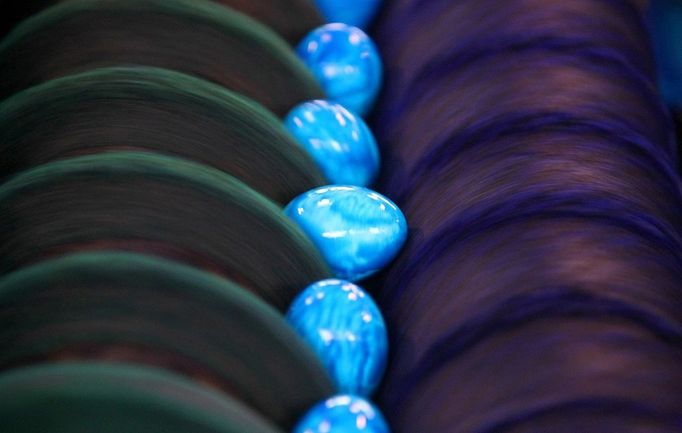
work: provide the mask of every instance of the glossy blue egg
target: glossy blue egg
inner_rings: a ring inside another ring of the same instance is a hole
[[[383,70],[382,63],[376,46],[366,34],[358,28],[339,23],[325,25],[314,30],[304,38],[297,48],[297,52],[302,61],[306,64],[321,85],[329,99],[339,103],[348,109],[363,116],[369,112],[376,98],[381,86]]]
[[[316,405],[308,411],[294,428],[292,433],[390,433],[388,425],[380,411],[370,402],[360,397],[349,395],[338,395]]]
[[[376,141],[371,131],[362,118],[334,102],[319,100],[315,100],[300,104],[292,109],[283,122],[288,130],[313,158],[330,183],[369,186],[377,176],[380,163],[379,153]]]
[[[369,396],[380,383],[385,369],[388,352],[387,330],[381,312],[370,296],[362,289],[351,282],[335,279],[329,279],[312,284],[296,297],[291,305],[287,314],[287,320],[297,332],[314,350],[334,381],[339,392],[365,396]]]
[[[379,0],[316,0],[317,6],[327,22],[338,22],[343,23],[361,28],[366,28],[378,11],[381,1]]]
[[[284,210],[285,214],[298,224],[318,248],[328,264],[338,278],[355,281],[370,275],[381,269],[395,257],[406,240],[407,234],[407,224],[401,211],[393,202],[376,192],[362,187],[342,185],[334,185],[315,188],[293,199]]]

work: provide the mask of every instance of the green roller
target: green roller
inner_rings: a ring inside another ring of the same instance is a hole
[[[60,76],[108,66],[127,65],[153,66],[176,70],[208,79],[258,101],[280,116],[302,101],[323,97],[323,93],[312,75],[296,56],[289,44],[264,25],[242,13],[206,0],[72,0],[54,5],[18,25],[0,44],[0,99],[31,86]]]
[[[54,360],[90,361],[105,360],[141,364],[168,369],[221,390],[279,424],[288,425],[313,404],[334,392],[330,379],[314,354],[286,322],[281,314],[244,289],[225,279],[180,263],[136,253],[101,251],[72,254],[27,267],[6,276],[0,280],[0,369]]]
[[[112,249],[144,252],[185,262],[228,277],[256,294],[279,309],[286,309],[294,296],[310,283],[330,276],[330,271],[318,251],[304,233],[284,215],[280,207],[233,177],[210,167],[179,158],[140,152],[114,152],[70,158],[48,163],[18,174],[0,187],[0,275],[46,257],[75,251]]]
[[[280,429],[231,398],[159,369],[120,364],[100,363],[52,363],[19,369],[0,375],[0,431],[16,433],[159,433],[283,433]]]
[[[36,165],[72,155],[113,151],[124,149],[157,152],[183,157],[212,166],[236,177],[269,198],[283,205],[302,193],[326,182],[313,161],[283,127],[282,122],[260,104],[208,81],[173,71],[147,67],[111,67],[58,78],[20,92],[0,103],[0,152],[8,157],[0,159],[0,176],[4,177]]]

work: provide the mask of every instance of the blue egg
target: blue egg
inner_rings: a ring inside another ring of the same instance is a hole
[[[316,0],[317,6],[327,22],[338,22],[343,23],[361,28],[366,28],[378,11],[381,1],[379,0]]]
[[[336,103],[320,100],[298,104],[287,116],[284,121],[285,126],[289,131],[314,159],[330,183],[363,186],[371,185],[379,170],[379,153],[375,138],[363,119]]]
[[[298,55],[308,67],[324,89],[328,98],[363,116],[369,112],[381,87],[383,68],[376,46],[366,34],[358,28],[339,23],[335,23],[322,26],[308,34],[298,46],[297,51]]]
[[[682,4],[677,0],[652,0],[650,4],[646,16],[656,62],[659,92],[666,103],[678,109],[682,108]]]
[[[388,352],[387,332],[384,320],[378,307],[367,293],[355,284],[343,280],[329,279],[312,284],[296,297],[287,314],[287,320],[302,338],[311,346],[327,369],[340,392],[364,396],[369,396],[380,383],[385,369]]]
[[[388,425],[380,411],[370,402],[360,397],[349,395],[338,395],[316,405],[308,411],[294,428],[292,433],[390,433]]]
[[[407,224],[401,211],[394,203],[380,194],[362,187],[342,185],[333,185],[316,188],[293,199],[284,210],[285,214],[298,224],[318,248],[328,264],[338,278],[355,281],[370,275],[383,268],[396,256],[407,238]]]

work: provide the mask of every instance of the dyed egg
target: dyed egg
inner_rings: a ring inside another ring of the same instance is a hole
[[[378,0],[316,0],[317,6],[327,22],[339,22],[354,26],[361,28],[365,28],[376,14],[382,1]]]
[[[372,403],[362,398],[350,395],[338,395],[316,405],[308,411],[294,428],[292,433],[390,433],[389,427],[383,416]]]
[[[370,275],[381,269],[395,257],[406,240],[407,234],[407,224],[402,213],[394,203],[380,194],[362,187],[339,185],[332,185],[315,188],[293,199],[284,210],[285,214],[298,224],[320,251],[327,263],[339,278],[355,281]]]
[[[379,170],[379,153],[375,138],[363,119],[336,103],[320,100],[316,100],[303,103],[295,107],[287,116],[284,122],[285,126],[298,142],[314,159],[330,183],[363,186],[371,185]]]
[[[312,284],[295,298],[287,314],[287,320],[297,332],[314,350],[341,392],[358,395],[369,396],[380,382],[385,369],[388,350],[387,332],[384,320],[378,307],[367,293],[355,284],[343,280],[329,279]]]
[[[297,47],[297,52],[302,61],[306,64],[326,92],[328,98],[363,116],[369,111],[381,87],[382,75],[382,64],[376,46],[366,34],[358,28],[339,23],[323,25],[309,33]]]
[[[656,62],[659,91],[665,102],[677,108],[682,108],[682,4],[677,0],[655,0],[650,2],[646,15]]]

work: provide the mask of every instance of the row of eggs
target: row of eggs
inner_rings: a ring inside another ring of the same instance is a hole
[[[305,102],[293,108],[284,119],[284,126],[314,160],[331,185],[317,188],[294,199],[285,209],[286,215],[299,225],[319,249],[334,273],[339,277],[353,281],[367,277],[383,267],[395,257],[407,237],[407,225],[402,213],[394,203],[380,194],[366,188],[376,179],[380,164],[379,150],[372,132],[361,117],[370,107],[381,85],[381,62],[377,49],[366,34],[358,28],[338,23],[325,25],[311,32],[298,46],[299,55],[321,83],[329,99]]]
[[[407,237],[407,223],[400,209],[389,199],[367,188],[376,179],[380,165],[379,150],[373,134],[362,118],[371,108],[380,90],[383,71],[377,47],[359,27],[365,27],[378,8],[379,0],[316,0],[319,9],[330,23],[313,31],[298,45],[296,52],[318,81],[329,99],[309,101],[294,107],[284,119],[284,126],[314,160],[330,184],[307,192],[294,199],[286,206],[284,213],[299,226],[316,246],[337,278],[313,283],[294,299],[287,314],[287,320],[318,356],[342,394],[332,397],[310,409],[294,428],[294,433],[344,433],[348,432],[389,433],[388,425],[379,411],[366,399],[377,387],[385,370],[388,352],[387,330],[381,312],[369,295],[354,283],[382,269],[397,255]]]

